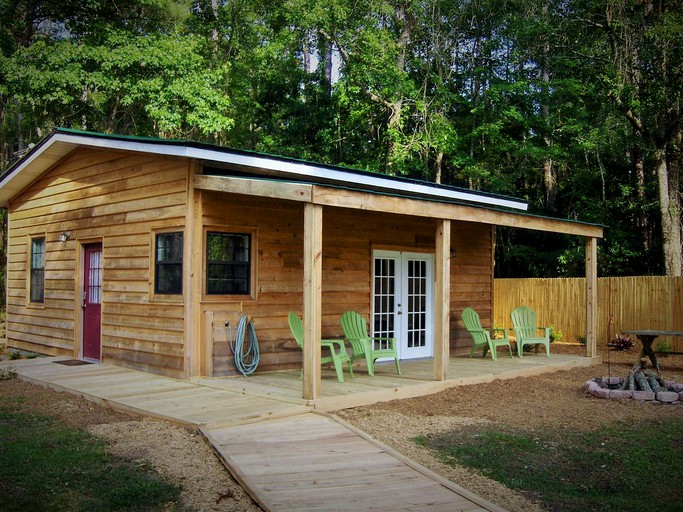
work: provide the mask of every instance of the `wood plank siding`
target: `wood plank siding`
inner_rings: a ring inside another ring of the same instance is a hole
[[[79,356],[80,313],[81,251],[83,242],[103,242],[102,360],[114,364],[179,377],[183,375],[184,315],[182,297],[154,298],[149,264],[153,260],[154,236],[156,230],[184,230],[188,177],[188,161],[128,152],[81,149],[70,154],[11,201],[9,210],[8,313],[7,335],[10,346],[52,355]],[[30,303],[27,296],[28,254],[31,237],[44,237],[46,250],[44,279],[45,297],[43,304]],[[72,233],[66,242],[58,241],[59,233],[66,230]]]
[[[203,335],[212,356],[208,357],[205,373],[217,376],[235,374],[228,340],[232,329],[232,337],[241,315],[247,315],[252,318],[259,341],[261,354],[260,371],[300,367],[303,355],[291,336],[286,317],[291,309],[303,315],[303,207],[301,203],[205,191],[203,206],[203,225],[219,228],[242,227],[254,229],[257,255],[254,300],[214,302],[206,298],[202,301]],[[369,318],[371,307],[372,250],[384,249],[434,253],[436,221],[432,219],[328,207],[323,210],[323,226],[322,336],[326,338],[341,338],[339,318],[345,310],[354,309]],[[455,253],[451,263],[451,352],[470,344],[459,320],[459,312],[468,305],[479,307],[484,321],[491,319],[493,278],[492,259],[493,242],[491,226],[462,222],[452,222],[452,248]]]
[[[291,309],[303,316],[304,272],[304,203],[299,187],[288,186],[294,191],[273,189],[269,197],[212,190],[192,190],[195,163],[189,159],[120,151],[81,148],[68,155],[11,201],[8,264],[8,340],[11,347],[52,355],[80,356],[82,260],[83,245],[94,241],[103,243],[102,362],[179,378],[195,375],[230,375],[236,373],[228,338],[233,338],[241,315],[249,315],[258,334],[261,357],[258,371],[300,368],[303,356],[290,334],[286,316]],[[373,250],[384,250],[435,253],[437,219],[324,205],[322,236],[322,337],[341,338],[339,318],[347,309],[355,309],[369,319],[371,308]],[[470,345],[458,315],[465,306],[476,307],[485,323],[492,318],[493,232],[489,225],[460,221],[451,221],[450,352]],[[252,288],[250,296],[212,296],[205,293],[206,232],[211,230],[251,234],[253,247]],[[177,230],[185,232],[184,295],[155,295],[153,291],[154,241],[156,232]],[[46,238],[45,299],[43,304],[30,303],[27,296],[28,256],[32,236]],[[62,231],[72,232],[66,243],[57,239]]]
[[[394,265],[398,275],[377,280],[391,284],[377,298],[396,319],[403,311],[400,304],[388,306],[393,298],[424,303],[426,315],[415,318],[409,306],[396,332],[423,333],[434,338],[416,352],[409,336],[399,341],[407,347],[404,357],[426,358],[433,354],[433,379],[449,380],[448,355],[467,351],[471,341],[460,319],[464,307],[475,307],[485,327],[493,323],[493,258],[496,225],[570,234],[586,237],[586,267],[593,290],[597,290],[595,256],[602,226],[527,215],[525,203],[511,198],[197,143],[56,129],[0,176],[0,206],[8,208],[7,346],[54,356],[99,359],[105,363],[186,380],[201,376],[223,376],[237,373],[230,344],[242,316],[250,317],[259,340],[260,356],[259,372],[304,368],[303,397],[320,399],[319,350],[307,341],[305,357],[291,336],[287,318],[290,310],[305,317],[305,339],[342,338],[339,317],[350,308],[370,319],[372,300],[375,250],[386,269]],[[183,233],[181,252],[179,236],[164,237],[174,255],[161,261],[169,294],[156,293],[154,280],[156,239],[160,233]],[[84,296],[86,253],[102,277],[101,293]],[[586,314],[596,319],[596,293],[586,293]],[[31,293],[31,251],[36,253],[35,285]],[[594,327],[588,330],[589,346],[594,348]],[[211,291],[207,289],[207,267],[211,269]],[[435,282],[421,286],[432,271]],[[206,254],[214,255],[209,267]]]

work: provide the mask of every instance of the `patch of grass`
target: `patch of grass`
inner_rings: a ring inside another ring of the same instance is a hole
[[[0,510],[7,511],[41,510],[46,511],[182,511],[178,503],[181,488],[164,480],[149,467],[106,454],[104,443],[85,431],[63,427],[50,417],[24,412],[19,409],[31,405],[5,401],[0,406]]]
[[[475,468],[488,477],[497,480],[510,488],[531,494],[549,510],[562,512],[599,510],[604,512],[628,510],[634,512],[648,511],[669,512],[680,511],[683,500],[683,445],[680,435],[683,430],[683,417],[638,424],[615,423],[598,431],[583,432],[567,428],[544,431],[494,427],[486,427],[476,431],[463,429],[440,435],[424,436],[415,439],[416,443],[436,450],[445,461]]]

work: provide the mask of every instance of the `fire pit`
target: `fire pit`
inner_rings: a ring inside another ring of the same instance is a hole
[[[683,402],[683,384],[671,381],[664,381],[663,390],[657,392],[653,391],[647,391],[623,389],[624,384],[628,379],[613,377],[603,377],[589,380],[585,384],[586,390],[592,395],[599,398],[624,399],[634,399],[644,401],[654,401],[664,403],[679,403]]]
[[[636,334],[642,345],[638,360],[625,378],[612,377],[610,372],[610,377],[595,378],[585,382],[585,388],[591,395],[601,398],[625,399],[629,398],[644,401],[655,401],[663,403],[683,403],[683,384],[664,380],[661,376],[660,365],[656,354],[652,348],[653,341],[659,335],[683,335],[683,332],[663,331],[630,331],[629,334]],[[652,364],[653,370],[647,368],[648,358]],[[608,358],[608,369],[610,364]]]

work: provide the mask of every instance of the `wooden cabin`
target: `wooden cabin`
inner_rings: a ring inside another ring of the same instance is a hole
[[[47,136],[0,178],[0,205],[9,209],[7,280],[7,340],[10,347],[48,354],[93,360],[178,378],[235,374],[227,340],[242,315],[249,315],[257,333],[261,355],[257,372],[304,367],[303,397],[314,398],[320,394],[319,344],[307,343],[302,353],[290,334],[286,315],[293,309],[304,318],[305,340],[340,336],[339,316],[350,308],[362,313],[376,334],[397,337],[401,359],[433,358],[435,380],[446,379],[448,355],[471,346],[459,314],[466,305],[477,309],[485,326],[491,323],[493,307],[493,260],[496,225],[574,234],[586,238],[588,335],[588,355],[595,354],[594,295],[596,240],[602,236],[601,226],[539,217],[526,213],[527,204],[514,198],[192,142],[109,135],[60,129]]]

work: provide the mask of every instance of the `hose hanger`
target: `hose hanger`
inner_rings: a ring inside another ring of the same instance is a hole
[[[247,376],[253,373],[256,369],[259,363],[260,355],[258,341],[253,323],[248,316],[241,316],[236,331],[234,341],[232,339],[232,328],[228,324],[229,332],[229,339],[230,347],[234,355],[234,359],[236,368],[242,375]],[[249,331],[249,340],[245,345],[246,332]]]

